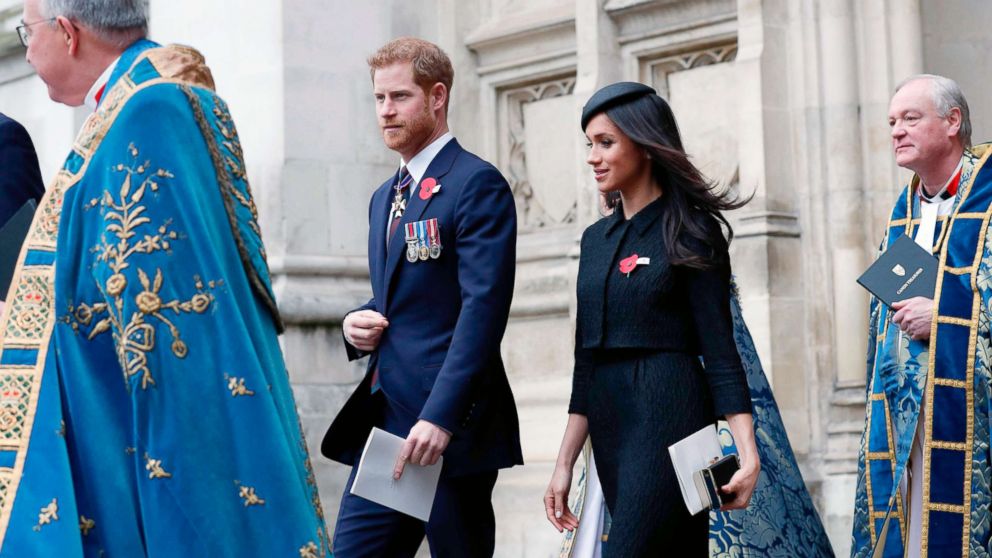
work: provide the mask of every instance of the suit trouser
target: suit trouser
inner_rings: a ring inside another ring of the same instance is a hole
[[[492,557],[495,545],[495,519],[491,499],[497,476],[497,471],[451,478],[444,475],[440,478],[429,522],[424,522],[350,493],[357,467],[357,460],[344,490],[341,502],[332,546],[335,558],[381,557],[396,558],[414,557],[426,534],[432,558],[460,557]],[[373,399],[382,400],[384,411],[381,426],[384,430],[405,438],[416,420],[390,405],[381,395]]]

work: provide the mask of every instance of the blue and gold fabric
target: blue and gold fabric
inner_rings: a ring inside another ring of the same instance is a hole
[[[992,473],[989,451],[989,397],[992,350],[989,321],[992,310],[992,245],[988,242],[992,212],[992,166],[986,164],[992,149],[987,143],[964,152],[960,184],[950,215],[938,221],[934,251],[939,263],[934,312],[929,343],[912,340],[891,323],[892,311],[873,297],[871,301],[868,350],[866,424],[861,444],[854,518],[852,556],[901,558],[905,551],[907,512],[899,486],[906,469],[920,414],[921,401],[925,402],[922,478],[922,556],[990,556],[990,505]],[[901,193],[892,213],[882,245],[883,251],[902,235],[914,236],[921,219],[917,177]]]
[[[734,337],[746,375],[751,394],[755,438],[761,464],[759,479],[747,510],[717,511],[710,512],[709,553],[710,558],[762,557],[785,557],[832,558],[834,554],[820,518],[804,482],[787,436],[778,407],[742,314],[735,284],[731,300]],[[589,478],[587,472],[591,449],[588,443],[585,451],[586,465],[580,477],[574,508],[581,522],[601,522],[603,530],[602,540],[608,545],[609,514],[601,498],[590,498],[590,490],[598,490],[598,481]],[[560,553],[561,558],[593,558],[573,552],[575,532],[566,531]],[[735,452],[729,430],[724,427],[719,430],[725,453]],[[600,503],[599,509],[592,509],[587,504],[588,500]]]
[[[225,103],[215,94],[209,70],[196,50],[139,41],[121,56],[99,109],[86,120],[70,153],[41,204],[20,257],[0,327],[0,557],[111,557],[276,556],[314,558],[330,555],[321,507],[277,335],[280,325],[238,136]]]

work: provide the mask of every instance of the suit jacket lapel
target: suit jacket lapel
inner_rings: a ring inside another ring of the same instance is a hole
[[[419,182],[411,185],[411,195],[399,227],[393,237],[388,240],[389,246],[386,252],[386,265],[383,285],[384,309],[388,309],[387,305],[392,279],[400,262],[405,256],[405,225],[419,220],[428,206],[435,196],[445,195],[442,177],[450,171],[454,161],[463,150],[455,139],[451,139],[434,158],[420,182],[427,178],[434,178],[441,187],[440,191],[426,200],[422,200],[419,196]]]
[[[395,179],[394,177],[382,185],[375,192],[371,209],[370,228],[370,247],[371,255],[370,278],[374,287],[374,294],[377,298],[383,296],[384,280],[384,270],[386,258],[386,230],[392,196],[392,185]],[[385,307],[380,306],[380,310]]]

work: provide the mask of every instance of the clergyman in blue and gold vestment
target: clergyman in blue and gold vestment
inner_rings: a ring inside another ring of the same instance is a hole
[[[19,259],[0,328],[0,557],[109,557],[321,557],[330,555],[321,508],[277,335],[281,328],[238,137],[225,103],[215,94],[210,72],[199,53],[187,47],[161,47],[145,39],[145,2],[138,0],[26,0],[20,34],[28,56],[56,102],[94,107],[39,207]]]
[[[891,308],[872,297],[868,340],[866,425],[861,444],[854,520],[852,557],[988,557],[990,552],[990,507],[992,468],[990,461],[990,388],[992,384],[992,336],[989,329],[992,312],[992,165],[988,164],[992,144],[972,146],[968,105],[956,82],[940,76],[923,75],[910,78],[898,86],[888,109],[896,164],[916,173],[895,203],[881,248],[885,250],[904,234],[937,258],[938,274],[933,298],[917,297],[894,303]]]

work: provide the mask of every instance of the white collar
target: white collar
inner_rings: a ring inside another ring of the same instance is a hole
[[[407,163],[401,158],[400,164],[405,166],[415,182],[419,183],[433,160],[446,144],[454,138],[452,133],[448,131],[420,151]]]
[[[88,107],[91,111],[96,111],[98,104],[97,94],[107,85],[114,70],[120,59],[119,55],[104,71],[93,84],[87,93],[84,99],[84,105]]]
[[[946,191],[953,180],[958,177],[963,167],[963,158],[942,187],[934,196],[928,196],[921,182],[919,190],[921,201],[929,203],[939,203],[947,201],[941,198],[944,192]]]

